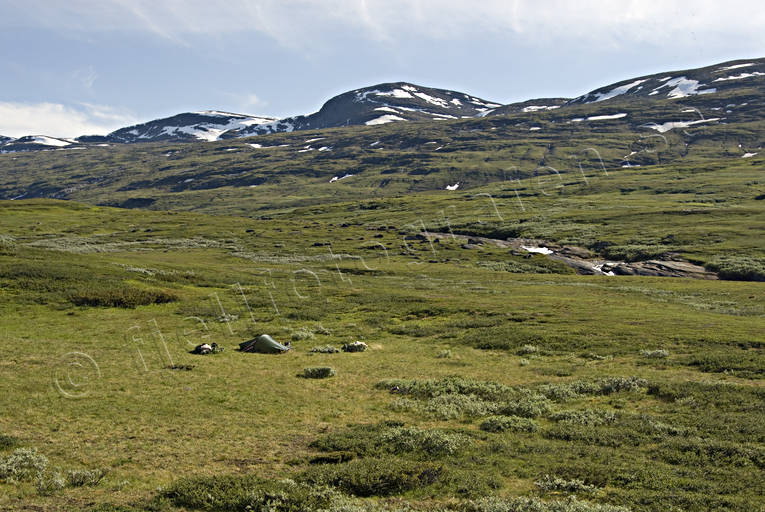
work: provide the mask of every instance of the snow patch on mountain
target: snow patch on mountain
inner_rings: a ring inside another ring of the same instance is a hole
[[[443,108],[448,108],[448,104],[444,99],[434,97],[422,92],[415,92],[413,95],[427,102]]]
[[[373,91],[376,96],[390,97],[404,99],[404,98],[409,99],[413,99],[413,95],[403,89],[395,89],[391,91]]]
[[[680,98],[695,95],[714,93],[716,92],[716,88],[700,89],[706,85],[698,83],[699,81],[682,76],[668,80],[662,85],[652,90],[651,95],[659,93],[662,88],[672,88],[667,95],[668,98]]]
[[[521,112],[535,112],[545,110],[551,110],[560,108],[560,105],[530,105],[523,108]]]
[[[396,121],[407,121],[403,118],[395,115],[387,114],[371,120],[365,122],[365,125],[378,125]]]
[[[591,116],[586,118],[587,121],[610,120],[623,118],[627,116],[627,113],[617,113],[619,114],[603,115]]]
[[[712,81],[714,82],[718,82],[736,80],[759,76],[765,76],[765,73],[755,71],[751,73],[741,73],[737,75],[733,75],[726,77],[720,77]]]
[[[720,68],[720,71],[727,71],[740,68],[749,67],[755,65],[755,63],[741,63],[743,64],[739,64]]]
[[[329,183],[333,183],[337,181],[338,181],[354,176],[354,174],[346,174],[342,176],[334,176],[334,177],[330,179]]]
[[[609,91],[602,93],[596,93],[595,99],[586,102],[588,103],[604,101],[623,94],[627,93],[631,89],[647,81],[647,79],[642,79],[620,86],[616,87]]]
[[[72,144],[71,142],[64,140],[46,136],[31,136],[29,142],[48,146],[61,147],[68,146]]]
[[[711,118],[707,119],[703,119],[694,121],[675,121],[667,122],[660,124],[655,123],[651,123],[641,126],[648,128],[656,130],[660,133],[664,133],[675,128],[685,128],[687,127],[710,122],[715,122],[720,120],[720,118]]]

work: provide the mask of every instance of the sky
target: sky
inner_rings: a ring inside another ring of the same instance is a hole
[[[765,10],[759,1],[727,0],[618,0],[23,0],[0,0],[0,135],[13,136],[40,134],[62,137],[107,133],[117,128],[187,111],[216,110],[283,117],[314,112],[330,97],[346,91],[383,82],[402,81],[463,92],[495,102],[506,103],[541,97],[574,97],[617,81],[646,74],[704,66],[735,59],[765,57]]]

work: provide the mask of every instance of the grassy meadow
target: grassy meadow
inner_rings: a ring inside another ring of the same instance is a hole
[[[0,510],[126,512],[149,511],[390,512],[684,512],[765,510],[765,357],[765,180],[763,172],[761,91],[744,86],[736,91],[664,101],[613,100],[552,110],[461,120],[315,130],[205,143],[159,143],[89,146],[84,149],[0,154],[0,198],[0,225]],[[574,249],[594,260],[636,262],[681,260],[701,265],[720,279],[580,275],[559,261],[478,238]],[[238,352],[237,345],[265,332],[293,348],[282,356]],[[700,117],[705,123],[660,133],[650,126]],[[201,343],[218,343],[225,351],[204,356],[189,354]],[[368,345],[363,353],[340,350],[356,340]]]
[[[620,170],[557,194],[522,195],[525,209],[514,207],[520,194],[536,186],[528,180],[496,196],[500,217],[480,190],[450,195],[441,192],[296,209],[264,219],[165,211],[125,210],[52,200],[0,202],[0,336],[7,351],[0,364],[0,510],[298,510],[649,511],[759,510],[765,507],[763,482],[765,296],[762,282],[635,277],[581,276],[539,254],[528,258],[489,244],[467,249],[459,239],[406,239],[416,232],[444,228],[444,210],[453,229],[483,235],[520,228],[521,235],[568,243],[609,240],[613,246],[662,245],[704,263],[717,254],[761,258],[763,213],[749,193],[756,169],[740,163],[715,173],[645,170],[628,174]],[[729,190],[715,203],[702,202],[691,191],[655,197],[655,190],[679,179]],[[294,347],[284,355],[240,354],[237,344],[263,332]],[[358,340],[370,348],[360,353],[310,351]],[[204,357],[188,353],[202,342],[217,342],[226,351]],[[327,379],[300,378],[309,367],[332,367],[337,374]],[[701,223],[706,219],[716,226],[713,235]],[[638,192],[650,180],[654,189]]]

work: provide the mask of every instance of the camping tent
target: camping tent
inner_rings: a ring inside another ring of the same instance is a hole
[[[291,347],[280,344],[267,334],[264,334],[252,339],[244,342],[239,345],[240,351],[244,352],[267,353],[273,354],[274,353],[283,353],[288,351]]]

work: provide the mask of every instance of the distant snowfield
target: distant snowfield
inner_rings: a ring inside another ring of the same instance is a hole
[[[692,95],[696,95],[714,93],[716,92],[716,88],[700,89],[706,85],[700,83],[696,80],[688,79],[684,76],[669,79],[668,78],[664,84],[652,90],[651,95],[660,93],[662,88],[672,88],[667,95],[668,98],[680,98]]]
[[[521,112],[535,112],[543,110],[551,110],[560,108],[560,105],[549,105],[551,106],[543,105],[530,105],[523,108]]]
[[[65,140],[55,138],[42,135],[38,136],[33,136],[23,137],[16,142],[24,143],[37,144],[49,146],[54,147],[63,147],[68,146],[72,144],[72,142]]]
[[[365,125],[378,125],[396,121],[405,121],[406,119],[400,117],[395,115],[387,114],[371,120],[365,122]]]
[[[590,103],[604,101],[612,98],[626,93],[633,88],[647,81],[647,78],[642,80],[637,80],[628,84],[623,85],[615,88],[607,92],[601,93],[597,93],[596,99],[587,102]]]
[[[608,120],[618,119],[623,118],[627,116],[627,113],[616,113],[618,114],[591,116],[586,118],[587,121]]]
[[[720,77],[712,81],[715,82],[738,80],[752,77],[761,76],[765,76],[765,73],[755,71],[750,73],[741,73],[737,75],[733,75],[726,77]]]
[[[346,174],[342,177],[336,176],[330,179],[329,183],[332,183],[338,181],[354,176],[354,174]]]
[[[660,124],[655,123],[651,123],[641,126],[656,130],[660,133],[664,133],[675,128],[684,128],[695,125],[700,124],[711,122],[715,122],[720,120],[720,118],[711,118],[707,119],[703,119],[694,121],[677,121],[667,122]]]
[[[743,64],[739,64],[720,68],[720,70],[726,70],[724,71],[730,70],[737,69],[745,67],[749,67],[755,65],[755,63],[741,63]]]
[[[600,115],[596,116],[592,116],[585,118],[573,118],[568,122],[577,123],[587,121],[612,120],[627,117],[627,113],[616,113],[618,114]]]
[[[208,122],[202,122],[187,126],[165,126],[159,134],[168,136],[187,135],[200,140],[209,141],[217,141],[223,133],[230,130],[246,128],[255,125],[261,126],[272,125],[278,121],[274,118],[214,111],[195,111],[194,114],[211,118]],[[138,128],[128,131],[139,139],[152,139],[158,135],[149,129],[141,135]]]

